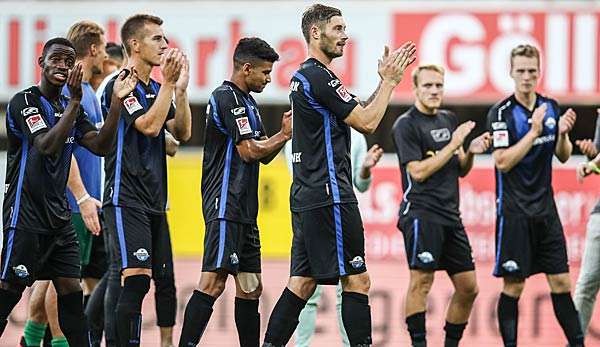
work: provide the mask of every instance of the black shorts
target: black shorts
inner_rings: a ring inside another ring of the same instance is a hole
[[[40,234],[28,232],[22,230],[10,229],[4,231],[0,279],[5,282],[30,286],[37,280],[50,280],[58,277],[79,278],[81,274],[80,267],[79,244],[75,230],[71,228],[51,234]]]
[[[204,250],[202,272],[212,272],[222,269],[233,275],[237,274],[238,272],[261,273],[261,256],[259,231],[257,225],[238,223],[222,219],[217,219],[207,223],[205,227],[204,246]]]
[[[300,212],[292,212],[292,221],[293,235],[291,255],[291,267],[290,272],[291,276],[313,277],[319,284],[337,284],[341,276],[358,274],[366,272],[364,232],[361,218],[357,204],[336,204]]]
[[[88,264],[82,267],[82,278],[92,278],[99,279],[103,276],[107,269],[108,263],[108,258],[105,246],[104,235],[94,235],[92,238],[92,244],[91,248],[90,257]],[[104,234],[107,232],[103,228],[102,233]]]
[[[398,228],[402,231],[408,264],[410,269],[429,270],[445,270],[449,276],[459,273],[469,271],[473,271],[475,268],[472,256],[472,250],[465,230],[463,224],[450,225],[446,225],[430,221],[425,218],[420,218],[416,216],[407,216],[402,218],[398,223]]]
[[[565,240],[562,225],[555,209],[550,215],[533,218],[517,214],[506,214],[498,216],[496,223],[496,261],[493,274],[497,277],[509,277],[526,278],[537,273],[554,274],[568,273],[569,269]]]
[[[146,268],[155,271],[164,269],[170,263],[172,269],[172,253],[166,213],[152,213],[134,208],[107,206],[104,210],[107,230],[111,239],[109,243],[115,258],[121,270],[128,268]]]

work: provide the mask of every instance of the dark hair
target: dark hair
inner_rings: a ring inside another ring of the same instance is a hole
[[[123,49],[122,45],[112,42],[108,42],[106,45],[106,51],[109,58],[114,60],[123,61],[124,58]]]
[[[320,27],[327,22],[334,16],[342,16],[342,11],[336,8],[320,4],[314,4],[305,10],[302,16],[302,21],[301,26],[303,35],[307,43],[309,43],[310,37],[310,30],[314,24]]]
[[[241,67],[244,63],[251,63],[261,61],[267,61],[272,63],[279,60],[279,56],[275,51],[268,43],[261,39],[256,37],[252,37],[250,38],[242,38],[238,43],[235,49],[233,57],[234,67],[237,68]]]
[[[70,28],[67,35],[67,39],[71,41],[75,49],[77,58],[81,58],[87,56],[89,48],[93,44],[99,45],[104,34],[104,29],[94,22],[85,20],[74,23]]]
[[[42,52],[42,57],[45,58],[50,48],[54,45],[63,45],[72,48],[75,52],[75,48],[73,45],[68,39],[61,37],[56,37],[47,41],[44,45]]]
[[[127,54],[131,54],[130,47],[128,41],[133,37],[138,34],[138,31],[143,28],[145,24],[150,23],[160,25],[162,25],[163,21],[162,19],[156,16],[145,14],[137,14],[128,18],[123,25],[121,29],[121,40],[126,50]]]

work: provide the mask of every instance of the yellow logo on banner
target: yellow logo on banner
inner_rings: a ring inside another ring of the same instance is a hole
[[[182,151],[168,161],[169,193],[169,209],[168,213],[174,256],[200,256],[203,251],[204,230],[205,228],[202,214],[200,185],[201,181],[202,151]],[[291,180],[284,158],[281,154],[268,165],[261,165],[259,183],[259,205],[258,226],[260,231],[261,245],[261,253],[264,258],[285,258],[289,256],[292,236],[291,227],[291,216],[289,206],[289,191]]]

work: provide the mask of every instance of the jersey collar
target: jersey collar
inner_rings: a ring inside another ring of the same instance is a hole
[[[223,83],[223,85],[226,85],[232,88],[241,93],[244,97],[248,98],[250,97],[249,93],[247,93],[242,90],[234,83],[228,80],[225,80]]]

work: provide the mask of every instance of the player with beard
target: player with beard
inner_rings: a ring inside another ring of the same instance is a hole
[[[412,72],[413,89],[416,99],[414,106],[396,120],[392,128],[392,134],[402,172],[402,180],[404,195],[400,208],[398,227],[403,233],[410,275],[405,305],[405,316],[413,347],[426,347],[425,315],[427,296],[433,283],[435,271],[446,270],[455,289],[447,311],[445,327],[446,334],[445,347],[457,347],[463,334],[478,290],[471,247],[460,217],[458,179],[467,175],[473,164],[474,155],[484,153],[490,145],[491,139],[488,131],[472,140],[465,151],[462,144],[476,125],[472,120],[459,125],[456,115],[450,111],[441,109],[444,87],[444,69],[437,65],[420,65]]]
[[[393,53],[386,47],[378,66],[380,81],[375,93],[363,104],[349,93],[330,67],[332,60],[342,55],[347,39],[345,22],[339,9],[315,3],[305,11],[302,18],[302,31],[308,46],[308,58],[293,75],[290,86],[290,100],[293,112],[292,158],[293,166],[293,181],[290,193],[293,235],[290,278],[270,317],[264,346],[286,346],[298,323],[298,317],[317,284],[336,285],[341,278],[342,288],[342,318],[351,346],[371,346],[371,318],[368,297],[370,281],[365,262],[363,226],[352,186],[350,155],[350,126],[363,133],[373,133],[383,117],[395,86],[401,81],[405,68],[415,60],[415,45],[409,42]]]
[[[121,117],[113,150],[107,157],[105,164],[104,214],[114,253],[120,269],[123,286],[116,307],[116,328],[119,346],[139,346],[141,335],[141,309],[143,300],[149,289],[150,279],[168,275],[170,264],[170,244],[163,241],[167,236],[166,220],[167,178],[165,144],[165,130],[169,130],[177,140],[187,141],[191,135],[191,114],[187,93],[189,78],[189,60],[179,49],[169,49],[161,26],[163,22],[159,17],[139,13],[127,19],[121,28],[121,38],[129,58],[127,70],[137,75],[139,81],[131,95],[122,102]],[[103,111],[110,103],[114,80],[108,83],[102,98]],[[154,66],[160,66],[163,78],[162,85],[152,79],[150,74]],[[175,308],[175,301],[168,305]]]
[[[119,100],[130,92],[135,84],[131,77],[119,76],[113,95],[115,102],[111,104],[105,126],[99,131],[90,122],[81,105],[82,95],[81,81],[83,74],[82,62],[75,64],[76,52],[71,42],[63,38],[55,38],[47,42],[38,61],[42,71],[40,85],[28,88],[16,94],[10,101],[7,113],[8,149],[6,183],[6,193],[4,199],[4,244],[2,256],[0,283],[0,336],[6,326],[8,316],[18,302],[25,287],[32,284],[37,280],[51,279],[58,294],[58,322],[71,346],[89,346],[89,338],[83,312],[83,296],[80,283],[79,247],[76,234],[71,223],[71,214],[65,194],[75,142],[98,155],[105,155],[110,149],[115,135],[119,113]],[[70,99],[60,92],[65,84],[69,87]]]
[[[271,137],[267,137],[257,105],[250,93],[260,93],[271,80],[270,75],[274,62],[279,59],[278,54],[264,41],[259,38],[242,38],[234,50],[232,77],[212,92],[207,111],[206,139],[204,149],[202,176],[202,202],[205,224],[204,255],[200,282],[186,306],[185,315],[179,347],[197,346],[209,321],[215,300],[222,294],[229,274],[233,275],[236,283],[235,318],[240,345],[244,347],[258,347],[260,342],[260,315],[258,311],[259,299],[262,292],[260,246],[259,232],[256,221],[258,210],[258,181],[260,164],[268,164],[279,152],[291,135],[291,112],[286,112],[283,116],[280,131]]]
[[[498,319],[500,332],[505,346],[516,346],[518,326],[518,301],[528,277],[538,273],[544,273],[549,284],[554,313],[564,332],[571,347],[584,346],[584,337],[578,316],[571,295],[571,286],[565,237],[554,199],[552,187],[552,163],[554,155],[563,163],[569,159],[573,148],[568,135],[576,120],[576,113],[571,108],[561,115],[558,103],[554,100],[543,96],[535,92],[540,74],[540,57],[538,49],[530,45],[519,45],[512,50],[510,56],[510,74],[514,82],[514,94],[493,106],[488,113],[488,126],[493,135],[493,155],[496,171],[497,202],[496,239],[496,262],[493,276],[503,277],[503,289],[498,302]]]

